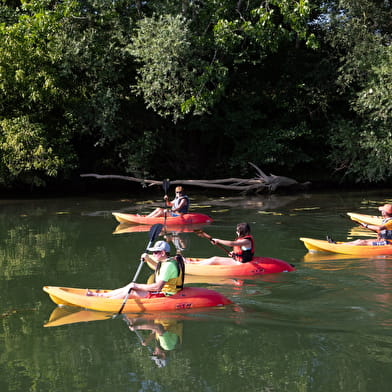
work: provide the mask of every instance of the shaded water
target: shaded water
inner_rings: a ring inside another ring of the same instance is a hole
[[[262,276],[252,279],[203,282],[195,281],[188,283],[220,291],[235,303],[225,309],[206,309],[184,314],[130,315],[126,318],[114,318],[98,312],[74,312],[58,309],[42,290],[43,285],[115,288],[131,280],[148,241],[148,232],[112,234],[117,225],[111,211],[140,212],[151,211],[150,201],[115,198],[95,198],[40,200],[0,200],[0,283],[0,341],[2,349],[0,356],[0,390],[6,391],[236,391],[244,387],[250,391],[389,391],[392,380],[390,371],[392,360],[391,312],[392,273],[390,257],[355,258],[325,254],[314,255],[307,253],[299,237],[325,238],[326,233],[339,240],[349,238],[355,225],[346,216],[347,211],[376,214],[376,206],[390,200],[388,192],[379,191],[372,193],[348,192],[260,197],[199,198],[193,195],[193,211],[206,213],[214,218],[214,223],[202,229],[216,238],[234,238],[235,224],[241,221],[249,222],[256,241],[256,254],[280,258],[296,265],[297,272]],[[204,257],[223,254],[221,250],[193,233],[179,233],[186,246],[184,255]],[[144,281],[150,273],[145,266],[138,281]],[[155,338],[166,331],[160,342]],[[157,195],[156,205],[163,204]]]

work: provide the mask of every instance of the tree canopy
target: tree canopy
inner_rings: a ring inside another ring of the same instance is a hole
[[[350,182],[382,183],[391,179],[389,168],[392,161],[391,124],[392,67],[391,34],[392,5],[390,1],[350,0],[313,1],[305,0],[195,0],[106,1],[102,0],[26,0],[16,1],[0,0],[0,183],[10,187],[20,184],[43,186],[51,178],[59,182],[84,172],[113,173],[140,177],[207,178],[249,175],[249,160],[268,172],[291,175],[301,180],[332,179]]]

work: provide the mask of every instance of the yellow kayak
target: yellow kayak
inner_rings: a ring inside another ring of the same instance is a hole
[[[360,256],[369,256],[384,255],[388,255],[392,254],[392,245],[374,246],[370,246],[348,245],[342,242],[334,243],[330,243],[327,241],[308,238],[300,238],[300,240],[304,242],[305,247],[311,252],[328,252],[337,253]]]
[[[382,217],[380,216],[375,216],[362,214],[352,213],[348,212],[347,215],[349,215],[352,220],[357,222],[360,223],[374,225],[381,225],[382,223]]]
[[[123,310],[124,313],[158,311],[170,311],[208,307],[220,307],[232,303],[231,301],[219,293],[215,291],[199,287],[186,287],[170,297],[148,298],[141,298],[135,299],[130,297],[127,301]],[[74,306],[86,309],[117,313],[122,305],[124,299],[116,299],[94,296],[86,296],[86,289],[64,287],[44,286],[43,289],[57,305]],[[112,290],[100,290],[100,292],[109,292]],[[90,291],[98,291],[94,289]]]

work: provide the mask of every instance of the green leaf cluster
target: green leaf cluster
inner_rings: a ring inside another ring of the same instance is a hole
[[[24,183],[43,186],[51,177],[59,182],[81,172],[115,172],[154,177],[182,178],[250,175],[248,161],[254,162],[267,171],[306,177],[320,176],[325,179],[325,166],[331,169],[326,177],[348,181],[388,182],[391,151],[388,141],[391,127],[391,3],[380,0],[330,0],[326,1],[292,0],[208,0],[202,1],[152,0],[145,2],[86,0],[40,1],[36,0],[10,1],[2,0],[0,7],[0,181],[11,186]]]

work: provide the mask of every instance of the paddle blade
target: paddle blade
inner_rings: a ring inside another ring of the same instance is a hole
[[[164,191],[165,195],[166,195],[170,186],[170,181],[168,179],[164,179],[162,182],[162,187]]]
[[[146,247],[149,248],[151,243],[154,242],[156,238],[157,238],[161,231],[163,227],[163,225],[161,224],[154,224],[151,228],[149,232],[149,245]]]

